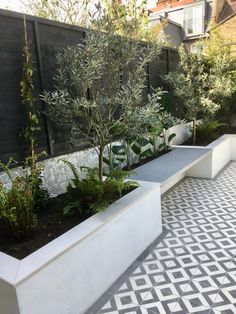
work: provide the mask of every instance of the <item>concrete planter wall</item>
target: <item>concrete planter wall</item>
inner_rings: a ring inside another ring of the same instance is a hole
[[[211,153],[207,155],[204,159],[189,170],[186,175],[197,177],[207,178],[211,179],[215,177],[222,168],[230,161],[236,161],[236,135],[227,134],[222,136],[204,148],[211,150]],[[198,148],[200,147],[196,147],[196,149]]]
[[[160,185],[155,183],[140,182],[140,187],[123,197],[113,204],[104,212],[96,214],[32,254],[20,261],[0,252],[0,314],[79,314],[84,312],[127,268],[162,231],[161,220]]]

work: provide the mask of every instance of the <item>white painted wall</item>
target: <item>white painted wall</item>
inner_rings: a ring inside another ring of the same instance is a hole
[[[186,173],[187,176],[205,178],[212,178],[212,151],[211,153],[201,160],[195,165],[189,169]]]
[[[193,167],[188,170],[187,175],[189,176],[205,178],[209,178],[211,179],[215,177],[218,173],[228,162],[232,160],[236,160],[236,135],[232,135],[224,135],[219,138],[207,146],[206,147],[207,149],[211,149],[212,153],[203,160],[198,163]]]
[[[114,203],[104,212],[98,213],[21,261],[17,264],[15,259],[7,257],[12,263],[12,272],[6,271],[3,278],[0,270],[0,296],[4,296],[5,304],[0,302],[0,314],[19,314],[9,306],[15,306],[18,301],[20,314],[82,314],[113,283],[162,231],[160,192],[160,185],[155,183],[141,182],[141,186]],[[3,284],[7,281],[17,289],[9,292]],[[0,254],[0,265],[6,262],[6,254]]]
[[[7,283],[0,279],[0,313],[3,314],[20,314],[17,300],[16,291],[11,285]]]
[[[174,145],[181,144],[187,141],[192,135],[191,131],[191,127],[192,123],[191,122],[187,122],[182,124],[176,125],[172,127],[168,130],[167,131],[167,135],[166,133],[167,139],[170,134],[175,133],[176,135],[176,137],[171,141],[170,145]]]
[[[20,263],[20,261],[8,255],[1,252],[0,253],[0,313],[3,314],[20,314],[19,311],[18,303],[17,301],[16,290],[14,286],[15,280]]]
[[[167,180],[165,181],[161,184],[161,194],[164,194],[166,192],[181,180],[186,176],[186,172],[184,171],[185,172],[181,172],[176,174]]]
[[[212,156],[212,174],[211,178],[214,178],[219,171],[231,160],[231,139],[232,138],[223,136],[224,137],[221,137],[209,145],[208,146],[208,147],[213,149]]]
[[[236,161],[236,134],[232,135],[228,135],[231,137],[231,160]]]

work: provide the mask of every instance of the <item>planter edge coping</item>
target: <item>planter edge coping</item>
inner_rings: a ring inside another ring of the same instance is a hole
[[[15,287],[38,271],[46,265],[50,263],[65,252],[70,249],[83,240],[88,237],[97,230],[101,228],[111,220],[115,219],[126,212],[132,205],[140,199],[156,190],[160,191],[160,184],[156,183],[136,180],[140,185],[139,187],[119,199],[110,205],[108,207],[104,212],[97,213],[87,219],[37,250],[21,260],[15,258],[0,251],[0,281],[3,281]]]
[[[231,137],[236,137],[236,134],[224,134],[206,146],[200,146],[182,145],[173,145],[172,144],[171,149],[177,149],[175,148],[182,149],[186,149],[190,148],[195,149],[200,149],[213,150],[216,146],[224,141],[233,138]]]

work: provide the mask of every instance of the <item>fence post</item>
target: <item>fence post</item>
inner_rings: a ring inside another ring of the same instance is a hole
[[[41,91],[43,92],[45,88],[45,83],[43,69],[43,64],[41,51],[40,38],[39,33],[38,22],[35,18],[33,21],[34,27],[35,36],[36,44],[36,48],[38,63],[39,67],[40,87]],[[52,139],[51,132],[51,127],[50,122],[47,117],[48,116],[44,115],[45,116],[46,132],[48,145],[48,149],[49,155],[52,155],[53,153]],[[44,107],[45,109],[45,105],[43,102]]]

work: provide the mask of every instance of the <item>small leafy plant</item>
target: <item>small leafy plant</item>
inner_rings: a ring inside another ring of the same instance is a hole
[[[106,177],[101,182],[98,169],[94,168],[93,169],[85,167],[82,167],[83,177],[81,177],[75,166],[70,162],[65,160],[61,160],[72,170],[74,177],[67,187],[67,192],[69,203],[64,209],[64,215],[73,214],[79,212],[81,216],[86,216],[93,213],[105,210],[107,206],[122,196],[123,192],[128,191],[134,188],[138,187],[138,183],[133,181],[125,181],[125,178],[131,173],[120,169],[112,169]]]
[[[206,120],[201,123],[200,122],[197,126],[198,141],[197,142],[205,145],[218,137],[223,127],[226,127],[226,123],[218,122],[220,121],[214,120],[210,121]]]
[[[41,183],[40,175],[42,170],[42,165],[37,164],[33,173],[30,170],[31,158],[26,158],[23,167],[23,175],[14,177],[9,168],[15,161],[11,158],[7,165],[0,162],[0,166],[6,173],[10,180],[11,186],[9,189],[4,186],[2,182],[0,182],[0,218],[6,227],[8,233],[15,238],[20,239],[28,238],[37,224],[37,220],[35,210],[38,202],[40,199],[38,193]]]

